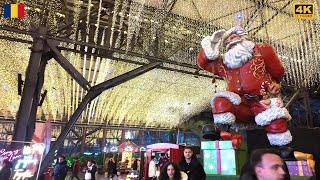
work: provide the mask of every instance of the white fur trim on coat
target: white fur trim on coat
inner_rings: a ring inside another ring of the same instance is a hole
[[[207,59],[211,60],[215,60],[219,55],[219,49],[221,41],[217,42],[218,43],[213,43],[210,36],[205,37],[201,42],[201,45],[204,51],[207,58]]]
[[[234,123],[236,119],[235,115],[230,112],[226,112],[226,113],[213,114],[214,122],[216,124],[232,124]]]
[[[275,145],[280,146],[289,144],[292,140],[292,136],[289,130],[285,131],[287,132],[280,133],[270,134],[272,133],[267,133],[268,138],[271,145]]]
[[[276,107],[283,108],[284,104],[283,105],[283,100],[282,99],[277,97],[278,98],[270,98],[271,103],[271,107]]]
[[[241,102],[241,98],[238,94],[228,91],[220,91],[222,92],[218,92],[214,94],[210,102],[212,108],[215,98],[220,97],[222,97],[228,99],[230,102],[231,100],[231,103],[235,105],[239,105]]]
[[[286,108],[272,107],[262,112],[255,116],[255,120],[256,124],[261,125],[259,126],[264,126],[269,124],[274,120],[281,118],[284,118],[288,120],[288,121],[291,120],[291,117],[289,113]]]

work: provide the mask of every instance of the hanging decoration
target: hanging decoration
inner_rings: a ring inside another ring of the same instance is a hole
[[[102,0],[90,0],[85,3],[80,0],[68,1],[67,8],[70,13],[66,14],[60,1],[50,1],[46,10],[49,14],[47,23],[54,36],[60,26],[65,24],[67,15],[72,16],[73,25],[70,29],[61,32],[72,31],[70,39],[125,50],[128,54],[111,53],[107,54],[119,59],[123,59],[146,63],[150,61],[142,55],[150,55],[179,64],[186,64],[192,68],[178,66],[170,63],[164,63],[163,67],[186,71],[193,73],[198,70],[193,68],[201,39],[218,29],[228,29],[236,24],[247,24],[246,29],[249,33],[249,37],[256,42],[266,42],[272,45],[277,52],[287,71],[281,84],[299,88],[305,87],[311,89],[319,85],[320,79],[320,52],[319,48],[320,40],[319,31],[320,27],[319,4],[315,0],[315,20],[295,20],[289,13],[294,3],[287,1],[276,1],[266,5],[264,0],[259,2],[239,0],[235,3],[220,1],[213,2],[208,0],[177,1],[169,6],[172,1],[122,0],[115,0],[110,16],[101,13],[106,7]],[[215,91],[225,89],[225,83],[220,80],[216,80],[213,85],[207,78],[160,69],[155,69],[132,80],[104,92],[86,107],[78,122],[82,123],[143,125],[153,127],[174,127],[187,120],[192,116],[210,108],[208,100]],[[36,116],[57,121],[67,121],[76,109],[86,93],[57,63],[50,61],[47,65],[44,88],[49,91],[44,102]],[[20,97],[16,94],[16,76],[19,72],[24,76],[30,53],[29,45],[0,39],[0,59],[2,63],[0,70],[0,76],[2,80],[0,84],[1,102],[0,114],[9,117],[14,117],[19,106]],[[63,54],[93,86],[139,67],[138,65],[113,60],[108,58],[96,57],[70,52],[62,51]],[[22,21],[12,19],[8,20],[0,19],[1,25],[30,30],[29,25],[38,26],[42,8],[43,0],[25,2],[26,8],[26,18]],[[80,51],[92,53],[100,53],[97,49],[77,46],[62,43],[59,45]],[[18,38],[32,41],[31,37],[1,30],[1,35],[10,38]],[[141,57],[129,55],[132,51],[141,55]],[[82,21],[84,28],[79,26]],[[203,91],[201,95],[197,92]]]

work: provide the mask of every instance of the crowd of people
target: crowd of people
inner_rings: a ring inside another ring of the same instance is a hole
[[[290,177],[288,169],[286,165],[279,155],[279,151],[275,149],[258,149],[253,151],[245,165],[243,166],[240,177],[240,180],[290,180]],[[192,148],[186,147],[183,153],[183,157],[178,164],[170,162],[163,166],[160,173],[159,180],[206,180],[206,175],[202,166],[194,154]],[[152,179],[157,179],[153,177]]]
[[[278,149],[256,149],[251,154],[241,171],[240,180],[290,180],[290,176],[286,165],[280,155]],[[196,157],[192,147],[184,147],[183,155],[179,163],[170,162],[170,161],[163,165],[160,170],[160,174],[156,174],[155,162],[155,158],[149,162],[149,167],[154,167],[149,169],[149,180],[206,180],[206,174],[201,164]],[[63,156],[59,156],[52,172],[53,180],[64,180],[67,175],[68,169],[65,157]],[[95,180],[97,169],[94,161],[88,160],[85,168],[84,169],[84,180]],[[113,178],[117,172],[115,158],[110,158],[107,162],[107,171],[108,175],[107,178]],[[0,179],[5,180],[9,179],[11,165],[9,161],[3,161],[3,167],[0,172]],[[71,179],[75,178],[79,180],[79,173],[81,169],[79,160],[75,159],[72,168],[72,174]],[[134,158],[132,165],[133,170],[137,170],[138,164],[138,160]]]
[[[62,155],[60,156],[59,156],[57,161],[52,172],[53,180],[65,180],[67,176],[68,170],[68,168],[66,160],[64,156]],[[97,166],[96,166],[94,161],[92,160],[88,160],[86,165],[84,169],[85,174],[84,175],[84,179],[87,180],[94,180],[97,178],[95,178],[97,170]],[[74,160],[72,167],[72,173],[71,180],[75,179],[80,180],[79,175],[80,170],[81,172],[81,168],[79,160],[75,159]]]
[[[197,159],[191,147],[186,147],[183,152],[183,155],[180,162],[177,164],[172,162],[168,162],[162,165],[160,174],[156,174],[157,167],[156,169],[155,159],[152,159],[149,163],[149,180],[155,179],[164,180],[205,180],[206,176],[203,168],[201,164]],[[66,161],[64,156],[59,156],[56,164],[53,171],[53,180],[63,180],[66,178],[68,169]],[[95,175],[97,171],[97,168],[93,160],[88,160],[85,169],[84,180],[95,180]],[[114,158],[110,158],[107,162],[106,167],[107,174],[107,178],[112,178],[116,175],[117,171],[117,167]],[[80,179],[78,175],[81,169],[79,161],[75,159],[72,168],[72,174],[71,179]],[[138,170],[138,159],[134,159],[131,168],[134,170]],[[154,166],[154,168],[150,168],[150,167]]]

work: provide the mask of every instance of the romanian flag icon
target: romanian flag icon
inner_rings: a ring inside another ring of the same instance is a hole
[[[4,18],[8,19],[9,18],[17,18],[22,19],[24,18],[25,8],[24,4],[20,3],[16,4],[4,4]]]

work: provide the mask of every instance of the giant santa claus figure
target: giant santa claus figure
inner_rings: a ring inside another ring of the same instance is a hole
[[[215,93],[211,101],[212,111],[215,124],[226,124],[230,125],[234,123],[245,123],[251,121],[265,128],[270,144],[277,146],[284,147],[292,141],[292,137],[290,132],[287,128],[287,122],[291,117],[287,110],[283,107],[283,103],[279,96],[281,79],[284,74],[284,69],[280,61],[272,47],[267,44],[256,44],[248,39],[247,35],[244,29],[240,27],[234,27],[227,31],[223,30],[219,30],[215,32],[210,36],[205,37],[201,43],[202,47],[197,58],[197,63],[199,67],[216,75],[224,78],[228,85],[226,91]],[[223,48],[225,50],[224,54],[220,53]]]

